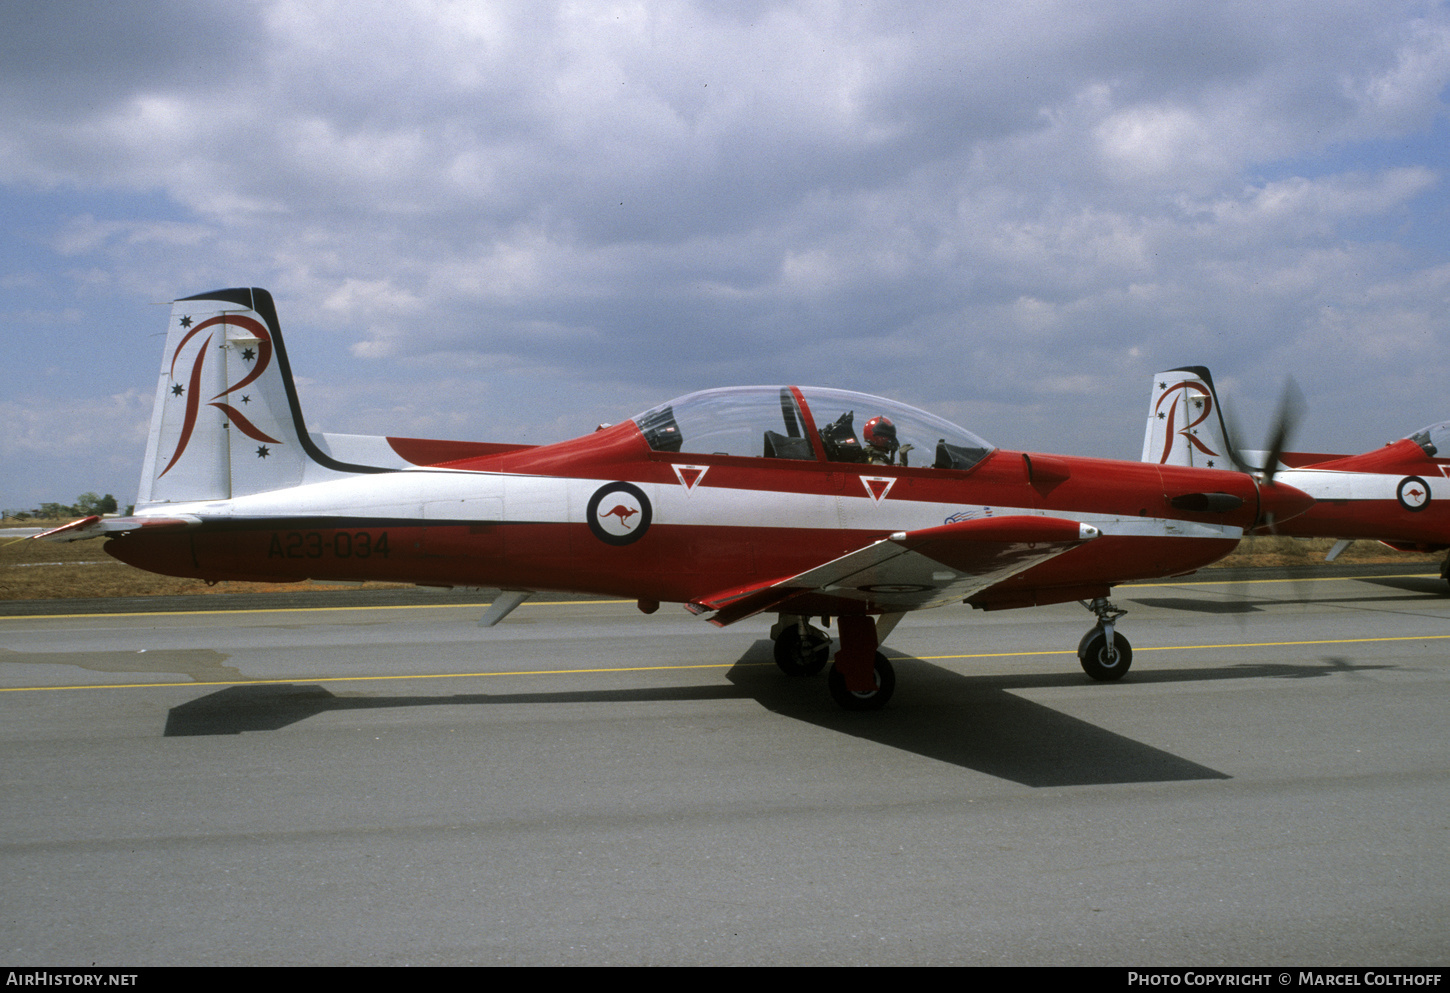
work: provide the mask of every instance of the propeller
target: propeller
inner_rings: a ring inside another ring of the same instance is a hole
[[[1281,464],[1284,451],[1307,410],[1307,405],[1302,392],[1291,377],[1286,377],[1274,420],[1271,425],[1264,450],[1258,459],[1252,460],[1238,447],[1237,439],[1244,437],[1227,409],[1220,407],[1231,462],[1236,468],[1253,476],[1257,480],[1260,497],[1260,513],[1253,526],[1246,530],[1241,547],[1249,557],[1253,557],[1260,535],[1279,536],[1273,509],[1264,505],[1274,500],[1274,476],[1283,468]],[[1271,595],[1248,595],[1245,578],[1230,583],[1229,596],[1247,611],[1260,609],[1256,604],[1274,599]],[[1293,599],[1302,602],[1308,598],[1297,583]],[[1244,619],[1241,615],[1238,623],[1243,624]]]
[[[1286,378],[1275,418],[1271,427],[1262,456],[1262,465],[1254,465],[1235,441],[1242,436],[1228,411],[1220,406],[1220,414],[1224,416],[1230,459],[1239,469],[1255,476],[1262,486],[1272,486],[1275,475],[1282,469],[1281,461],[1284,450],[1307,409],[1303,394],[1291,376]],[[1263,514],[1254,527],[1266,527],[1274,534],[1273,513],[1269,511]]]
[[[1265,482],[1272,483],[1274,475],[1279,471],[1282,454],[1289,438],[1306,411],[1306,404],[1303,394],[1291,376],[1286,378],[1285,385],[1281,395],[1279,407],[1269,438],[1265,466],[1260,469],[1265,475]]]

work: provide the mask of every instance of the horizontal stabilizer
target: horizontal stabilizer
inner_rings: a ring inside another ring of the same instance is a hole
[[[113,534],[119,534],[143,529],[179,529],[196,526],[201,523],[200,518],[179,516],[162,518],[110,517],[90,516],[32,536],[32,540],[43,540],[61,542],[91,539]]]
[[[714,612],[710,622],[723,626],[773,608],[790,613],[790,602],[805,597],[839,601],[843,607],[890,613],[926,608],[962,600],[1098,536],[1098,529],[1072,520],[1029,516],[969,520],[911,532],[900,532],[795,576],[715,593],[687,604],[687,608],[698,614]]]

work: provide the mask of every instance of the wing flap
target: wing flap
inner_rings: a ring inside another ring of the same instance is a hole
[[[1072,520],[1027,516],[970,520],[911,532],[900,532],[797,575],[726,590],[693,600],[686,607],[697,614],[712,613],[711,622],[723,626],[767,610],[786,608],[794,598],[824,596],[847,605],[861,605],[871,612],[898,612],[937,606],[964,599],[1098,536],[1097,529]]]

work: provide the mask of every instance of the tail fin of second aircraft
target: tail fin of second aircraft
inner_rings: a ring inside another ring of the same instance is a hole
[[[298,485],[305,481],[345,474],[389,471],[381,467],[342,463],[323,452],[307,431],[300,409],[271,294],[257,287],[213,291],[174,302],[169,325],[138,496],[138,506],[204,500],[218,500]]]
[[[1141,461],[1162,464],[1230,469],[1240,468],[1235,462],[1229,435],[1209,371],[1203,367],[1185,367],[1155,374],[1152,386],[1144,444]]]

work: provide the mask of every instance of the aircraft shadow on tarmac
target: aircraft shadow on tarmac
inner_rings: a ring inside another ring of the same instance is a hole
[[[325,712],[432,706],[637,702],[752,698],[772,712],[824,728],[1033,787],[1224,779],[1228,775],[1020,697],[1011,691],[1072,686],[1086,693],[1113,693],[1114,686],[1091,683],[1079,672],[968,676],[919,659],[890,652],[902,680],[892,705],[879,713],[846,713],[830,701],[820,678],[788,678],[771,661],[771,642],[762,639],[745,652],[726,674],[730,685],[520,693],[341,697],[316,684],[235,685],[172,708],[164,732],[166,736],[222,735],[277,730]],[[1140,684],[1252,678],[1308,678],[1385,666],[1359,666],[1342,659],[1325,659],[1323,664],[1236,664],[1217,668],[1165,671],[1135,670],[1127,679]]]
[[[1290,604],[1341,603],[1359,606],[1380,606],[1433,599],[1442,601],[1450,592],[1444,580],[1430,577],[1411,576],[1407,577],[1356,577],[1358,583],[1402,591],[1402,594],[1368,595],[1355,593],[1334,595],[1318,594],[1306,584],[1297,589],[1290,579],[1287,595],[1277,597],[1265,596],[1234,589],[1232,584],[1226,584],[1222,593],[1194,589],[1184,594],[1154,597],[1128,597],[1128,601],[1147,607],[1189,611],[1208,614],[1231,614],[1259,612],[1265,609]]]

